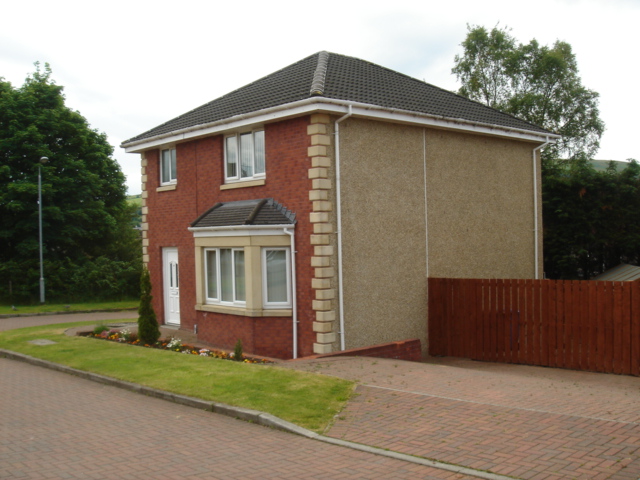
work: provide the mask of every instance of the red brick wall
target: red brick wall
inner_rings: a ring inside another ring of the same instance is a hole
[[[206,312],[197,312],[198,332],[198,338],[211,343],[218,348],[232,349],[238,340],[242,340],[243,350],[256,355],[277,358],[292,358],[292,317],[249,317]]]
[[[396,359],[419,362],[422,361],[421,347],[421,343],[419,339],[412,339],[410,340],[400,341],[384,344],[347,350],[321,355],[312,356],[315,358],[320,358],[340,356],[357,356]]]
[[[298,352],[300,356],[312,354],[315,335],[312,330],[314,313],[311,307],[312,299],[310,258],[314,252],[309,242],[312,227],[308,220],[311,206],[308,195],[311,185],[308,175],[309,164],[307,149],[310,144],[307,132],[308,116],[265,125],[266,169],[266,183],[262,186],[224,190],[219,188],[224,182],[223,134],[183,143],[177,145],[177,189],[156,193],[159,182],[159,150],[147,151],[147,197],[149,232],[149,266],[153,286],[154,306],[160,323],[164,323],[163,291],[161,270],[162,260],[162,247],[177,247],[179,256],[181,328],[191,330],[196,323],[202,340],[231,349],[239,338],[243,340],[245,352],[280,358],[291,358],[293,353],[292,318],[253,318],[196,311],[194,242],[192,233],[187,230],[191,222],[218,202],[272,197],[296,214],[297,224],[295,230],[298,315]]]

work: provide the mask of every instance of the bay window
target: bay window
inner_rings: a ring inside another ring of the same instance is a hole
[[[295,242],[295,214],[271,198],[251,199],[217,203],[191,223],[189,229],[193,234],[195,245],[195,255],[196,310],[249,317],[274,317],[293,316],[295,275],[294,271],[295,255],[291,250]]]
[[[196,237],[196,309],[200,310],[254,317],[285,316],[292,316],[292,257],[289,235],[249,235],[243,236]]]
[[[244,305],[246,300],[244,249],[220,248],[205,250],[205,276],[207,299],[207,303],[217,303],[235,305]]]

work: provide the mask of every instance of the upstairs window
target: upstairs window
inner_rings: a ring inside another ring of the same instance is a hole
[[[265,149],[264,130],[238,134],[231,136],[225,137],[225,176],[226,180],[231,182],[261,178],[265,177]]]
[[[166,149],[161,151],[160,168],[160,175],[161,185],[166,185],[175,184],[177,180],[176,155],[176,148]]]

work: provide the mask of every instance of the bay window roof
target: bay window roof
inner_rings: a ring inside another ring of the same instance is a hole
[[[250,225],[260,226],[279,225],[292,225],[296,223],[296,214],[292,212],[282,205],[271,198],[259,199],[236,201],[220,203],[216,204],[191,223],[192,228],[220,227]]]

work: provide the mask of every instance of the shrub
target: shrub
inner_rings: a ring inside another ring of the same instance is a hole
[[[99,335],[103,332],[110,330],[108,329],[110,328],[105,325],[99,325],[94,328],[93,333],[95,335]]]
[[[234,360],[239,361],[243,361],[244,358],[243,353],[242,341],[239,338],[234,349]]]
[[[138,329],[138,334],[140,341],[146,344],[155,344],[160,336],[160,332],[155,312],[152,305],[151,284],[149,272],[145,266],[142,272],[140,284],[141,290],[141,299],[139,308]]]

